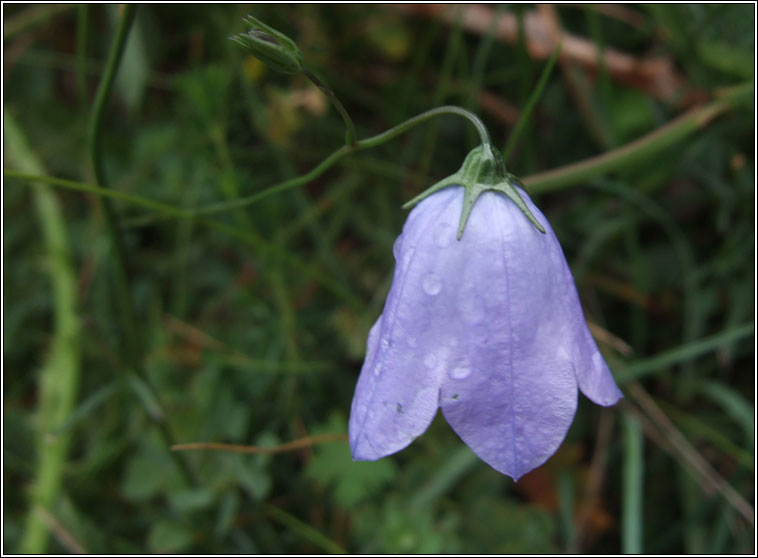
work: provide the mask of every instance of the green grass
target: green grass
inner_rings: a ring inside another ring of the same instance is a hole
[[[585,6],[556,6],[560,26],[603,51],[664,58],[683,79],[672,96],[620,79],[602,62],[593,73],[567,59],[566,41],[555,66],[529,49],[528,36],[503,42],[492,25],[475,33],[460,14],[447,22],[382,6],[161,6],[138,5],[120,60],[113,54],[121,15],[118,6],[56,7],[9,5],[4,10],[5,73],[4,164],[4,549],[9,552],[354,553],[753,553],[755,221],[752,5],[673,5],[629,7],[609,15]],[[295,38],[310,69],[334,91],[352,117],[359,140],[370,138],[443,103],[465,106],[482,117],[497,148],[508,150],[508,170],[520,177],[555,229],[577,281],[585,311],[626,398],[606,411],[583,399],[565,443],[547,463],[515,484],[475,458],[440,417],[407,450],[375,463],[353,463],[346,443],[332,442],[270,454],[170,450],[171,444],[209,442],[274,447],[315,434],[344,434],[369,328],[379,314],[393,276],[392,245],[407,215],[401,205],[458,168],[477,139],[471,124],[450,115],[422,123],[383,145],[343,153],[344,121],[322,93],[303,76],[274,74],[249,57],[227,37],[243,30],[247,12]],[[523,31],[534,7],[497,10]],[[482,102],[481,91],[518,111],[514,119]]]

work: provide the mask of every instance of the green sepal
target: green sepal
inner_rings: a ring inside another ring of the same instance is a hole
[[[489,145],[480,145],[469,153],[460,169],[452,175],[438,182],[402,206],[403,209],[410,208],[428,196],[448,186],[459,185],[464,187],[464,197],[457,235],[457,240],[461,239],[469,216],[476,200],[484,191],[499,191],[511,199],[539,231],[544,234],[546,231],[529,209],[514,185],[521,184],[515,176],[507,172],[501,154]]]
[[[304,69],[302,54],[294,41],[284,34],[269,26],[252,16],[248,15],[243,20],[251,27],[247,32],[238,34],[229,38],[243,47],[251,54],[258,58],[273,70],[288,74],[298,73]]]

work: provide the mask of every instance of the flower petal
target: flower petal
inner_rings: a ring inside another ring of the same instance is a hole
[[[551,295],[552,321],[563,324],[560,335],[560,350],[569,354],[574,367],[579,387],[584,394],[596,404],[607,406],[615,404],[623,395],[619,389],[587,326],[572,274],[568,266],[559,242],[544,216],[523,191],[522,195],[530,209],[537,217],[546,229],[547,233],[544,237],[545,244],[537,253],[542,257],[550,260],[552,268],[550,272],[556,279]]]
[[[453,187],[430,197],[412,211],[393,250],[397,261],[392,285],[382,315],[372,329],[369,339],[366,358],[357,385],[350,416],[349,435],[353,458],[360,460],[377,459],[403,449],[427,429],[436,414],[439,404],[440,372],[448,364],[445,355],[438,353],[441,331],[446,327],[435,308],[447,300],[441,293],[447,288],[442,278],[446,271],[439,268],[436,251],[431,250],[438,231],[447,232],[447,228],[439,223],[455,223],[460,214],[462,189]],[[449,229],[454,241],[455,227],[451,225]]]
[[[456,297],[457,314],[450,317],[460,334],[459,362],[450,367],[442,384],[440,404],[447,421],[463,440],[478,456],[497,470],[516,479],[545,461],[562,442],[574,416],[577,399],[577,386],[569,354],[562,351],[550,334],[564,334],[563,328],[553,320],[552,295],[557,279],[551,260],[543,257],[545,238],[512,202],[498,193],[486,192],[477,200],[461,242],[467,257],[456,272],[459,279]]]

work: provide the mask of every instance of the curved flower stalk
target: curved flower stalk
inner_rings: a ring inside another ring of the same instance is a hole
[[[352,404],[348,435],[354,460],[375,460],[403,449],[426,430],[440,407],[451,427],[484,462],[515,480],[546,461],[562,443],[577,407],[577,388],[598,405],[611,406],[622,396],[586,325],[571,272],[549,223],[523,190],[518,189],[528,213],[499,191],[481,191],[470,209],[464,235],[456,240],[466,198],[470,197],[461,186],[448,186],[432,192],[415,206],[394,246],[396,264],[393,283],[382,314],[369,333],[367,352]],[[545,231],[544,235],[529,221],[533,217]]]

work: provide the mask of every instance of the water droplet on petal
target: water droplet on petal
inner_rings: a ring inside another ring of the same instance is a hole
[[[410,336],[412,337],[408,337],[407,342],[408,345],[412,348],[416,348],[418,345],[418,340],[415,338],[417,337]]]
[[[379,376],[382,370],[384,364],[380,363],[376,365],[373,372],[375,376]]]
[[[435,244],[440,248],[445,248],[451,244],[455,236],[455,229],[450,223],[440,222],[437,226],[434,235]]]
[[[431,296],[436,296],[441,291],[442,287],[442,281],[440,277],[433,272],[429,272],[423,276],[422,281],[422,287],[425,293]]]
[[[468,377],[471,373],[471,366],[468,360],[464,358],[456,362],[455,366],[451,369],[450,374],[451,378],[459,380]]]

